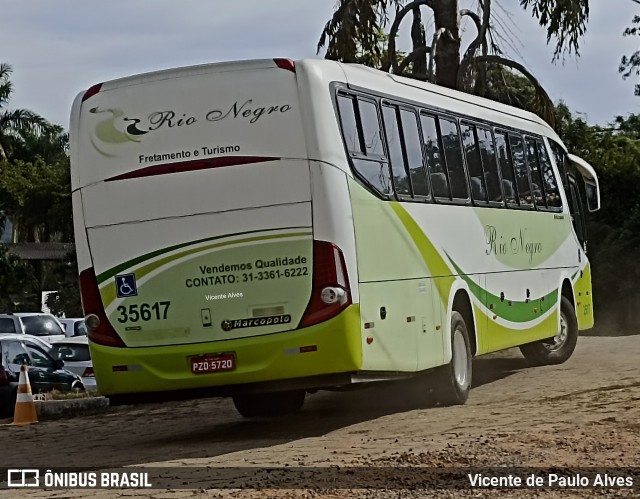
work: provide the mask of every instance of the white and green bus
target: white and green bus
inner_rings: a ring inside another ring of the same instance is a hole
[[[244,416],[271,415],[299,410],[308,391],[350,387],[354,384],[429,373],[442,403],[465,403],[471,383],[472,357],[516,346],[535,364],[563,363],[573,352],[579,331],[593,326],[590,268],[586,254],[585,213],[599,208],[598,180],[592,166],[568,153],[556,133],[537,116],[499,103],[363,67],[330,61],[274,59],[211,64],[150,73],[97,84],[76,97],[71,116],[71,161],[75,233],[82,297],[99,391],[115,399],[187,393],[229,396]]]

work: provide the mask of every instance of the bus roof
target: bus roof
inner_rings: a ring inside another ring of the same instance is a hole
[[[328,83],[334,81],[338,70],[347,84],[378,92],[393,97],[410,100],[447,111],[499,124],[550,137],[560,144],[564,144],[552,128],[543,120],[533,113],[495,101],[433,84],[387,73],[363,65],[342,63],[321,59],[305,59],[293,62],[291,67],[281,65],[282,61],[289,60],[275,58],[212,63],[155,71],[116,79],[99,84],[100,91],[108,90],[173,78],[230,71],[269,69],[277,67],[294,70],[293,65]]]
[[[140,84],[177,77],[182,77],[194,75],[210,73],[254,69],[265,69],[278,67],[277,61],[280,59],[256,59],[254,60],[245,60],[225,62],[210,63],[191,66],[186,66],[138,74],[124,77],[104,82],[101,88],[103,90],[127,86],[133,84]]]

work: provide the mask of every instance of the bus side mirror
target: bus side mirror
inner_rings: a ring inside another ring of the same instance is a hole
[[[598,192],[598,188],[596,184],[590,180],[585,179],[585,188],[586,194],[587,208],[589,212],[594,212],[600,210],[600,202]]]

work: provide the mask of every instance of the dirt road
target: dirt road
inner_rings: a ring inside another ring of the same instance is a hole
[[[204,492],[208,484],[205,466],[273,467],[347,465],[391,468],[400,466],[451,467],[483,466],[556,467],[640,467],[640,336],[609,338],[581,337],[575,354],[565,365],[532,368],[514,350],[477,359],[474,363],[474,386],[467,406],[428,409],[420,382],[381,385],[357,392],[321,393],[309,395],[302,413],[274,420],[250,420],[239,417],[228,399],[213,399],[119,408],[102,415],[41,423],[31,427],[0,426],[0,467],[39,467],[84,466],[99,468],[133,465],[193,467],[192,487],[212,497],[486,497],[490,491],[377,489],[342,491],[268,488],[268,478],[263,482],[264,490],[252,491],[230,489]],[[597,493],[634,497],[637,491],[506,491],[503,497],[586,497]],[[166,492],[149,490],[122,492],[148,497],[192,497],[195,491],[181,490]],[[114,490],[73,490],[59,497],[114,497]],[[53,491],[32,491],[28,497],[51,497]],[[0,491],[0,497],[16,497],[14,491]],[[372,470],[371,481],[382,475]]]

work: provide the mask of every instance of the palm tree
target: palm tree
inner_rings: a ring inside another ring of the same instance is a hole
[[[505,35],[496,32],[495,25],[503,25],[492,11],[492,0],[477,0],[477,10],[461,9],[457,0],[338,0],[336,10],[321,34],[318,50],[327,45],[326,58],[348,62],[362,62],[396,74],[428,81],[467,92],[487,96],[488,75],[496,75],[496,69],[519,72],[532,86],[534,99],[528,106],[553,125],[554,121],[554,109],[550,98],[536,79],[523,65],[502,55],[498,41],[509,43],[509,38],[517,37],[513,30]],[[574,0],[559,2],[548,0],[519,0],[520,6],[531,11],[533,15],[547,31],[547,40],[556,39],[554,61],[568,52],[578,54],[579,42],[585,31],[589,13],[589,0]],[[401,22],[410,13],[413,19],[411,27],[412,52],[400,57],[396,50],[396,39]],[[476,29],[476,38],[463,50],[461,36],[461,18],[471,18]],[[429,38],[423,21],[421,7],[432,10],[434,25],[433,34]],[[389,14],[395,14],[391,25],[384,44],[380,44],[381,32],[389,23]],[[370,60],[379,61],[379,64],[369,64]]]
[[[13,91],[13,87],[10,77],[13,68],[8,64],[4,63],[0,63],[0,160],[6,159],[10,156],[17,145],[24,142],[27,135],[38,136],[54,131],[60,133],[59,127],[51,124],[45,119],[32,111],[24,109],[7,110],[6,107]]]

